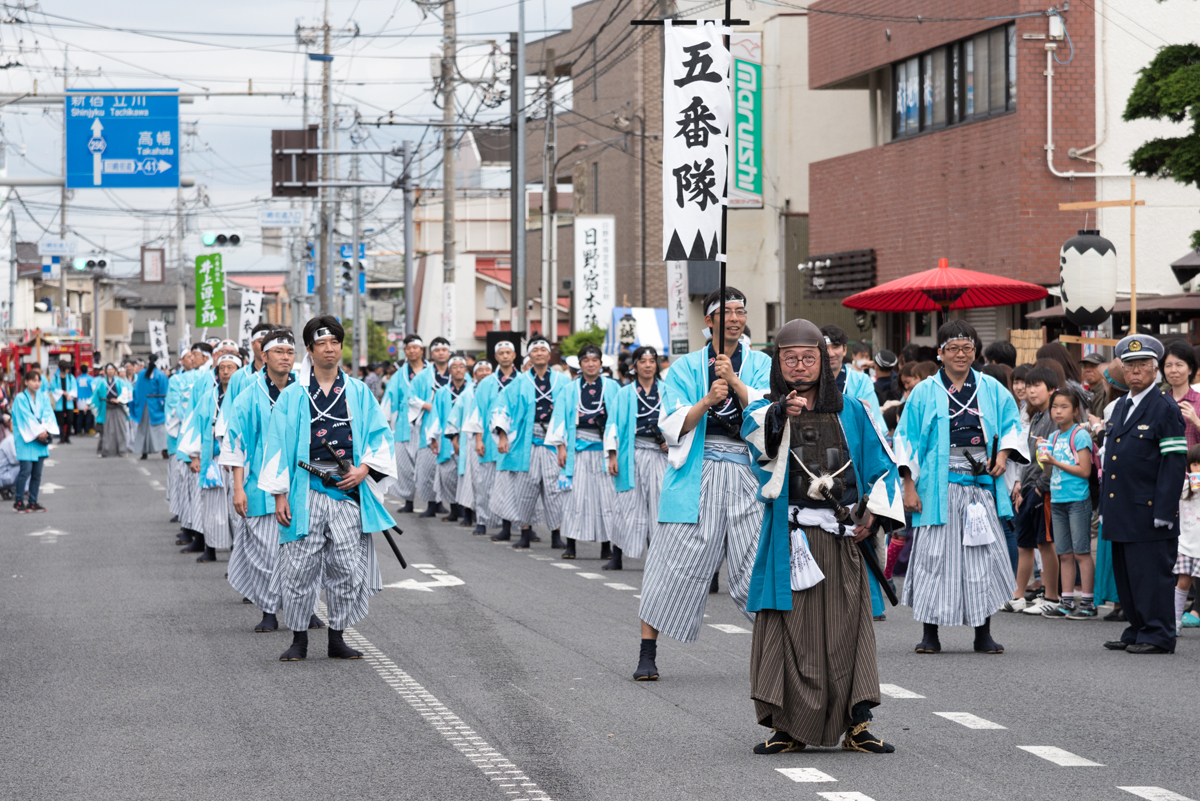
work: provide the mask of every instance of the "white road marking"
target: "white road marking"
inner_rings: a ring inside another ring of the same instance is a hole
[[[817,793],[817,795],[829,801],[875,801],[871,797],[859,792],[825,792],[823,793]]]
[[[636,590],[637,588],[626,584],[620,583],[606,583],[605,586],[616,590],[620,590],[624,591],[629,590]]]
[[[606,577],[603,574],[597,573],[576,573],[577,577],[582,577],[586,579],[602,579]]]
[[[891,698],[912,699],[921,699],[926,697],[893,684],[884,684],[880,683],[880,689],[881,693]]]
[[[348,644],[364,652],[364,658],[387,684],[450,743],[466,757],[492,782],[511,788],[519,786],[520,790],[510,789],[505,791],[511,801],[551,801],[550,797],[520,769],[478,735],[450,710],[353,628],[348,628],[343,636]]]
[[[64,536],[68,534],[67,532],[52,528],[50,528],[40,531],[30,532],[29,536],[39,537],[41,542],[51,544],[56,544],[58,536]]]
[[[58,464],[56,460],[47,458],[43,462],[44,467],[54,467]]]
[[[426,564],[413,564],[410,566],[417,569],[426,568],[432,568],[436,566],[432,564]]]
[[[529,558],[539,561],[554,561],[554,557],[543,556],[532,554],[528,554]]]
[[[1088,760],[1057,747],[1049,746],[1016,746],[1020,749],[1061,766],[1071,767],[1082,766],[1104,766],[1103,764]]]
[[[724,633],[737,634],[752,633],[750,630],[733,624],[706,624],[711,627]]]
[[[979,717],[969,713],[957,712],[935,712],[934,714],[964,726],[971,729],[1005,729],[1006,727]]]
[[[51,483],[43,482],[40,486],[40,492],[47,494],[53,494],[57,490],[63,489],[66,487]]]
[[[413,567],[432,577],[433,581],[423,582],[417,579],[407,579],[397,582],[384,585],[385,588],[407,589],[428,592],[432,592],[434,587],[447,587],[465,585],[464,581],[430,565],[421,566],[413,565]]]
[[[575,565],[563,563],[559,562],[554,564],[553,566],[561,569],[570,570],[578,570],[579,568]]]
[[[1122,790],[1149,801],[1191,801],[1193,800],[1182,795],[1163,788],[1152,786],[1118,786],[1118,789]]]
[[[137,469],[145,476],[149,476],[151,475],[149,470],[144,467],[139,466]]]
[[[166,489],[160,482],[156,480],[149,481],[149,484],[153,490],[165,491]]]
[[[836,779],[815,768],[777,768],[778,772],[795,782],[836,782]]]

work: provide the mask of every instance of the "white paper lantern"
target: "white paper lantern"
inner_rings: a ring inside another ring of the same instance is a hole
[[[1101,236],[1098,230],[1081,230],[1063,245],[1060,252],[1060,285],[1062,302],[1067,319],[1081,328],[1094,328],[1109,318],[1116,301],[1117,277],[1117,254],[1113,243]]]

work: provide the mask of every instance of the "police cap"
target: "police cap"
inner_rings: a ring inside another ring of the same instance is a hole
[[[1115,349],[1115,356],[1123,362],[1152,358],[1159,360],[1163,359],[1164,351],[1163,344],[1153,336],[1142,334],[1133,334],[1120,340]]]

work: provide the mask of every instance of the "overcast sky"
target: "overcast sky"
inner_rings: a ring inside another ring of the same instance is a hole
[[[70,64],[70,88],[178,88],[184,91],[244,91],[252,78],[254,90],[293,94],[289,97],[216,97],[181,106],[181,121],[196,122],[196,137],[184,137],[182,174],[195,176],[210,204],[193,218],[193,230],[237,227],[257,239],[257,210],[269,196],[270,129],[301,127],[304,57],[294,38],[295,25],[319,25],[324,3],[317,0],[209,0],[193,3],[178,2],[47,0],[35,12],[5,10],[27,24],[0,24],[0,58],[2,91],[19,92],[61,90],[64,55]],[[330,15],[334,29],[358,27],[360,36],[334,36],[334,102],[348,105],[342,119],[351,120],[353,105],[369,120],[389,112],[422,120],[442,115],[431,101],[430,55],[440,50],[441,21],[431,14],[425,21],[413,0],[333,0]],[[168,237],[174,224],[175,190],[75,190],[67,223],[80,236],[107,248],[119,265],[123,257],[135,259],[143,240]],[[10,176],[62,174],[62,113],[42,106],[4,106],[2,120]],[[510,0],[457,0],[460,39],[476,43],[464,52],[486,55],[488,39],[507,45],[507,32],[517,25],[517,3]],[[36,222],[17,205],[18,229],[21,240],[44,239],[43,226],[57,236],[59,189],[25,188],[19,192]],[[529,38],[569,25],[571,3],[566,0],[532,0],[525,5]],[[432,145],[436,135],[416,126],[371,128],[365,147],[389,147],[406,138]],[[369,206],[378,204],[378,216],[367,227],[383,228],[400,214],[399,205],[382,190],[371,190]],[[320,64],[310,63],[312,122],[318,121]],[[259,260],[259,245],[248,244],[238,260],[243,269]],[[403,243],[394,227],[374,245],[397,250]],[[481,119],[504,116],[504,108],[480,114]],[[185,201],[195,201],[197,189],[185,189]],[[426,170],[435,165],[435,153],[424,158]],[[378,176],[380,165],[363,168]]]

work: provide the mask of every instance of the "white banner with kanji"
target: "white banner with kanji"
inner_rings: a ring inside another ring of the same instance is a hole
[[[155,354],[160,365],[164,367],[169,363],[169,347],[166,329],[166,323],[162,320],[148,320],[148,336],[151,352]]]
[[[726,192],[728,159],[727,148],[732,106],[730,82],[730,55],[722,40],[729,30],[710,20],[693,27],[675,26],[670,19],[664,21],[665,51],[663,124],[664,128],[663,162],[664,260],[717,260],[719,255],[722,208]]]
[[[239,339],[241,346],[249,350],[251,346],[251,338],[253,329],[260,322],[263,293],[258,291],[243,289],[241,293]]]
[[[574,219],[574,245],[575,249],[574,296],[575,314],[574,331],[587,331],[593,326],[605,328],[610,325],[612,311],[616,303],[615,274],[615,218],[611,215],[577,215]]]

